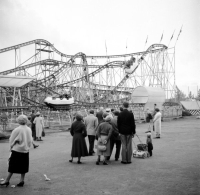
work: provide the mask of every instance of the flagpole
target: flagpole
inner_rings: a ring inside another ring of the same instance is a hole
[[[182,25],[179,33],[177,39],[175,43],[175,46],[173,47],[175,47],[179,37],[181,32],[182,32],[182,29],[183,25]]]
[[[160,44],[163,38],[163,35],[164,31],[163,31],[160,42]]]
[[[107,48],[106,41],[105,39],[105,43],[106,53],[106,57],[107,55]]]
[[[127,38],[126,41],[126,53],[125,54],[127,54]],[[125,56],[125,62],[126,60],[126,55]]]
[[[146,40],[144,47],[144,49],[145,51],[145,47],[148,40],[148,34]]]
[[[174,34],[175,30],[174,31],[169,42],[167,47],[169,47],[170,44],[172,39],[173,39]]]

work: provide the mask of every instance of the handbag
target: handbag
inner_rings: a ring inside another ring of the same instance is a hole
[[[106,145],[97,145],[98,150],[101,151],[106,151]]]
[[[42,137],[45,137],[45,133],[43,129],[42,133]]]
[[[87,136],[87,132],[85,131],[83,131],[82,134],[84,138]]]

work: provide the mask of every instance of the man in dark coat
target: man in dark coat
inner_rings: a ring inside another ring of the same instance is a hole
[[[121,112],[120,113],[118,117],[117,123],[121,139],[122,145],[122,159],[121,163],[125,164],[129,164],[131,163],[132,153],[132,137],[134,137],[136,126],[135,127],[135,122],[133,113],[129,112],[128,110],[129,104],[128,102],[124,102],[123,105],[123,111]]]
[[[36,111],[32,110],[31,119],[30,120],[31,124],[32,136],[35,141],[36,139],[36,135],[35,124],[33,122],[35,118],[36,117],[35,112]]]
[[[103,123],[103,115],[102,117],[103,113],[103,107],[100,107],[99,112],[96,113],[96,117],[98,118],[98,123],[99,125],[102,121]]]

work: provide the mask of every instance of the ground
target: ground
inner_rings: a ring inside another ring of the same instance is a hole
[[[37,142],[40,144],[39,148],[30,150],[30,170],[25,179],[25,186],[22,188],[11,188],[11,185],[16,185],[19,181],[19,175],[15,174],[11,179],[10,184],[7,188],[0,186],[0,194],[5,195],[30,195],[34,194],[45,195],[99,195],[103,194],[118,195],[128,195],[132,194],[141,195],[196,195],[200,193],[200,120],[193,117],[166,121],[162,122],[162,135],[161,139],[153,139],[154,148],[152,157],[144,159],[132,158],[132,164],[125,165],[115,161],[113,155],[112,156],[108,166],[101,165],[97,166],[95,162],[97,158],[96,156],[82,158],[83,164],[76,164],[77,158],[73,164],[69,163],[72,139],[70,132],[64,132],[48,133],[42,142]],[[7,173],[7,161],[9,154],[9,149],[8,140],[0,140],[0,179],[6,177]],[[145,132],[148,128],[148,124],[137,124],[137,133],[143,143],[145,142],[146,136]],[[46,174],[51,180],[46,182],[43,174]],[[134,139],[135,144],[140,143],[136,136]]]

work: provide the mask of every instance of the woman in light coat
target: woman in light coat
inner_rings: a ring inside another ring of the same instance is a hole
[[[41,138],[43,129],[44,127],[44,122],[42,117],[40,117],[40,113],[38,112],[37,111],[36,116],[33,122],[35,124],[36,132],[36,140],[39,141],[43,141]]]
[[[25,174],[29,171],[29,150],[32,145],[32,141],[33,142],[31,129],[26,125],[28,121],[28,119],[25,115],[21,115],[17,118],[17,122],[21,125],[20,126],[14,129],[11,134],[9,142],[10,142],[10,147],[11,153],[8,164],[8,173],[7,177],[4,181],[0,183],[0,186],[8,186],[13,173],[20,174],[21,174],[21,178],[19,184],[18,182],[17,187],[23,187],[24,183]]]
[[[98,139],[97,146],[97,152],[98,158],[96,162],[96,165],[99,165],[100,163],[100,157],[101,155],[104,156],[103,165],[108,165],[107,160],[109,156],[110,158],[111,153],[110,142],[110,138],[112,134],[113,129],[111,124],[110,123],[110,122],[112,118],[108,113],[104,113],[103,116],[104,123],[103,121],[97,128],[97,135]],[[106,147],[105,151],[102,151],[98,148],[102,146],[104,146]]]
[[[156,112],[153,119],[153,123],[156,135],[156,138],[160,138],[161,136],[161,116],[162,116],[159,109],[157,108],[156,107],[155,112]]]

